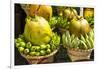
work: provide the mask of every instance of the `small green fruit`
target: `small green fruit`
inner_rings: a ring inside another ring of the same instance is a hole
[[[51,50],[49,49],[47,49],[47,53],[50,54],[51,52]]]
[[[20,47],[20,43],[16,43],[16,46],[17,48]]]
[[[36,54],[36,52],[30,52],[30,54],[31,56],[35,56]]]
[[[23,47],[25,47],[26,43],[25,45],[25,42],[20,42],[20,46]]]
[[[45,45],[40,45],[41,49],[46,49],[48,47]]]
[[[22,54],[24,50],[24,48],[23,47],[19,47],[18,49]]]
[[[45,50],[41,50],[40,53],[43,57],[46,53]]]
[[[29,53],[29,49],[25,49],[24,52],[26,54],[28,54]]]

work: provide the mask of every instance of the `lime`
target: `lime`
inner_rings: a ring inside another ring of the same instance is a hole
[[[30,49],[31,51],[35,51],[36,49],[35,45],[34,47],[33,45]]]
[[[24,49],[23,47],[19,47],[18,49],[21,53],[25,50]]]
[[[32,45],[31,42],[29,42],[26,44],[26,48],[31,48]]]
[[[45,50],[41,50],[40,53],[40,55],[45,56],[43,55],[47,55],[46,54]]]
[[[36,51],[40,51],[41,47],[40,49],[40,46],[35,46]]]
[[[40,52],[36,52],[35,54],[36,56],[40,56]]]
[[[26,54],[28,54],[29,53],[29,49],[25,49],[24,52]]]
[[[16,46],[17,48],[20,47],[20,43],[16,43]]]
[[[41,49],[46,49],[48,47],[45,45],[40,45]]]
[[[30,52],[30,54],[31,56],[35,56],[36,54],[36,52]]]
[[[25,47],[26,43],[25,45],[25,42],[20,42],[20,46],[23,47]]]
[[[22,42],[23,40],[24,39],[18,38],[17,37],[17,42]]]
[[[51,53],[51,49],[47,49],[46,53],[47,52],[49,55]]]
[[[50,45],[48,44],[47,43],[47,48],[51,49],[50,48]]]

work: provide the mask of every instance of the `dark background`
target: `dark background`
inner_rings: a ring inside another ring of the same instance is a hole
[[[14,10],[15,14],[15,30],[14,35],[15,33],[15,38],[17,38],[19,34],[22,34],[24,30],[25,22],[26,15],[24,11],[19,4],[15,4],[15,12]],[[60,49],[56,54],[55,56],[54,54],[54,62],[52,63],[58,63],[71,62],[70,58],[69,57],[66,53],[67,53],[66,48],[65,50],[61,44]],[[26,59],[22,57],[16,47],[15,48],[15,55],[14,53],[15,61],[15,65],[24,65],[29,64]],[[93,61],[94,59],[94,50],[91,54],[90,60],[79,60],[82,61]],[[79,11],[81,9],[78,8],[75,10]],[[52,13],[58,13],[56,11]],[[78,14],[79,14],[79,13],[78,12]],[[77,62],[77,61],[76,60],[76,62]]]

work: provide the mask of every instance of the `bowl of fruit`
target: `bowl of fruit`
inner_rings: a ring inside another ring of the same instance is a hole
[[[91,52],[93,51],[94,45],[94,32],[92,29],[89,33],[84,35],[80,35],[80,37],[73,35],[75,34],[70,34],[70,32],[69,31],[65,31],[67,32],[62,35],[63,46],[67,49],[67,53],[73,62],[74,61],[83,60],[90,59]]]

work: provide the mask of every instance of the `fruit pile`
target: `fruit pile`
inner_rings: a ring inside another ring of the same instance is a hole
[[[16,47],[17,47],[20,53],[31,56],[43,56],[48,55],[53,52],[59,48],[60,44],[64,46],[66,48],[73,48],[82,50],[86,50],[93,49],[94,47],[94,29],[89,25],[93,25],[94,27],[94,17],[90,18],[91,17],[86,18],[82,16],[79,16],[77,10],[75,8],[69,7],[57,7],[41,5],[35,5],[29,4],[31,5],[23,5],[25,4],[21,5],[25,12],[26,12],[27,16],[25,22],[26,22],[25,25],[23,34],[21,35],[17,38],[15,40]],[[60,29],[62,29],[65,31],[63,32],[58,32],[63,30]],[[54,15],[55,13],[53,12],[57,12],[56,15]],[[61,40],[63,41],[60,41]]]
[[[64,47],[69,48],[73,48],[80,49],[84,50],[93,49],[94,45],[94,31],[92,29],[88,34],[82,35],[79,37],[78,37],[73,34],[71,35],[69,31],[67,31],[62,35],[62,39]]]
[[[60,37],[55,33],[53,33],[53,36],[50,42],[48,43],[50,44],[45,44],[37,45],[37,46],[32,44],[31,42],[26,42],[28,41],[24,39],[26,38],[22,35],[19,36],[19,38],[15,39],[16,46],[18,49],[20,53],[22,53],[26,55],[35,56],[43,56],[47,55],[51,53],[58,48],[60,41]]]

